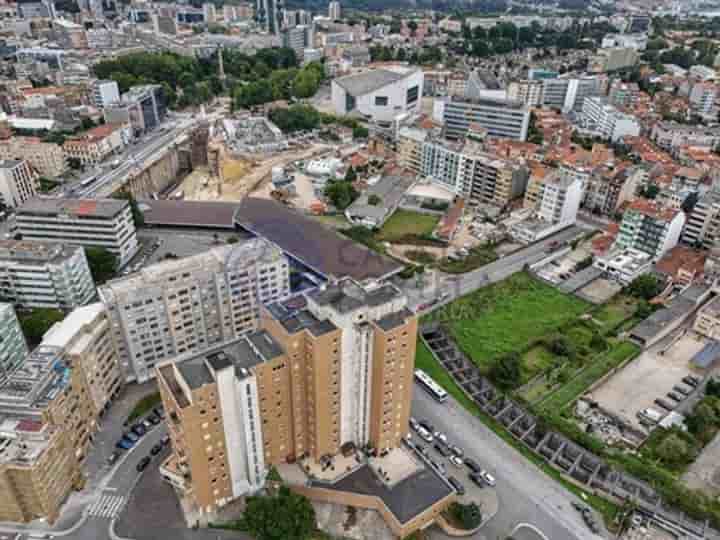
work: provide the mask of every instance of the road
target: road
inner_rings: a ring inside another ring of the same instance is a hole
[[[443,405],[438,403],[416,384],[413,393],[412,415],[418,420],[424,419],[430,421],[435,428],[443,432],[497,479],[496,491],[499,502],[499,511],[474,538],[485,540],[505,539],[519,523],[530,523],[542,531],[549,538],[555,540],[597,540],[602,537],[593,534],[588,530],[578,512],[572,508],[571,501],[581,502],[553,479],[546,475],[517,451],[502,440],[489,428],[450,397]],[[433,529],[433,538],[448,538],[437,529]]]
[[[448,295],[444,300],[433,305],[434,309],[457,298],[489,284],[503,280],[523,269],[525,265],[536,263],[544,258],[547,254],[547,248],[554,242],[564,243],[586,234],[589,230],[576,226],[572,226],[539,242],[532,244],[482,267],[468,273],[459,275],[440,275],[435,282],[430,284],[422,290],[412,287],[408,287],[403,291],[407,294],[410,307],[415,310],[420,305],[436,298],[443,294]]]

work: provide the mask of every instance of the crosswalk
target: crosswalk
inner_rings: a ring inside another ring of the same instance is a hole
[[[87,512],[88,516],[106,518],[111,519],[118,516],[122,510],[126,500],[125,496],[113,495],[103,495],[90,506]]]

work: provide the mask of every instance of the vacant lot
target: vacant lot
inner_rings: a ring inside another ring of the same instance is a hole
[[[415,238],[429,236],[435,228],[439,220],[438,216],[424,214],[400,209],[395,212],[385,223],[377,234],[377,240],[397,243],[408,242]]]
[[[636,415],[638,411],[648,407],[659,409],[653,402],[657,398],[664,398],[674,385],[684,385],[680,380],[690,372],[690,360],[705,344],[705,340],[698,340],[692,334],[681,339],[661,355],[657,347],[645,351],[637,358],[587,396],[598,402],[600,406],[624,419],[627,423],[638,429],[642,427]]]
[[[566,295],[524,273],[518,273],[504,281],[479,290],[452,303],[432,315],[432,319],[437,319],[446,323],[461,348],[486,373],[499,356],[511,352],[524,352],[536,342],[551,335],[559,328],[575,319],[589,308],[589,304],[573,296]],[[522,370],[525,381],[546,363],[542,358],[527,358]]]

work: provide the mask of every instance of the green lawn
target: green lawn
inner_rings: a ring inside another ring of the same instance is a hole
[[[611,329],[618,324],[633,315],[637,308],[637,299],[624,295],[618,295],[593,314],[593,319],[599,323],[599,329],[602,333],[606,329]]]
[[[589,304],[574,296],[564,294],[552,287],[536,280],[526,273],[518,273],[503,281],[476,291],[454,302],[432,314],[429,318],[443,321],[449,328],[458,344],[474,361],[482,371],[487,372],[498,356],[513,351],[522,352],[535,341],[549,336],[560,327],[576,318],[588,309]],[[525,375],[529,378],[533,373],[529,371]]]
[[[524,375],[528,375],[532,373],[539,373],[553,365],[557,361],[557,357],[543,345],[536,345],[526,352],[523,356]],[[523,382],[527,382],[525,379]]]
[[[438,216],[425,214],[399,209],[386,221],[376,236],[378,241],[399,242],[416,237],[421,237],[432,233],[440,219]]]

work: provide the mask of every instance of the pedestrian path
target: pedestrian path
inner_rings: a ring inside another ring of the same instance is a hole
[[[98,517],[111,519],[117,517],[120,513],[126,501],[125,496],[111,495],[103,495],[89,507],[87,513],[91,517]]]

